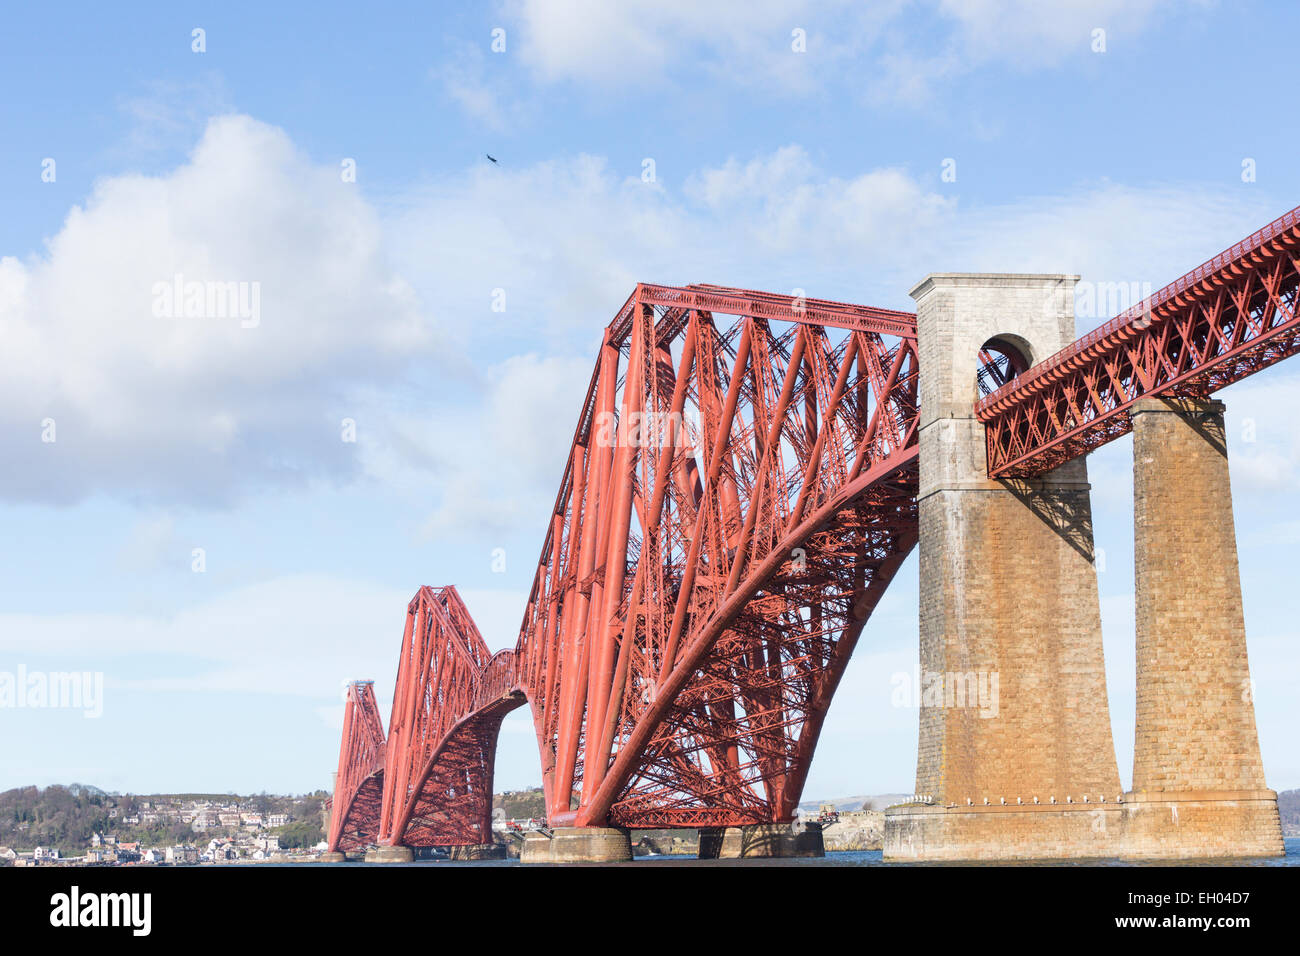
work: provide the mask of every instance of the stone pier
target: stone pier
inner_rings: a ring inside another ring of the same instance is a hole
[[[629,862],[633,857],[628,831],[620,828],[600,827],[555,828],[551,833],[531,832],[526,835],[521,851],[520,859],[522,863],[556,864],[561,863],[586,863],[595,864]]]
[[[920,708],[916,802],[886,811],[884,858],[891,860],[1017,859],[1110,856],[1121,791],[1109,719],[1086,463],[1079,458],[1035,480],[993,481],[987,475],[984,426],[973,416],[981,349],[992,345],[1026,368],[1074,341],[1073,275],[933,274],[910,292],[917,303],[920,380],[920,686],[914,689]]]
[[[698,833],[697,859],[715,859],[719,858],[726,833],[726,828],[712,827],[710,828],[699,828]]]
[[[506,844],[487,843],[474,845],[457,845],[449,847],[449,859],[453,861],[471,861],[504,860],[508,855]]]
[[[715,857],[723,859],[750,858],[815,858],[825,856],[820,824],[785,823],[752,825],[725,828]]]
[[[399,845],[390,846],[380,845],[370,849],[365,853],[364,862],[369,863],[409,863],[414,861],[414,852],[411,847]]]
[[[1143,399],[1133,405],[1137,667],[1137,709],[1132,792],[1126,796],[1124,856],[1135,858],[1182,858],[1280,855],[1284,852],[1275,792],[1266,788],[1253,708],[1225,439],[1223,403],[1211,399]]]

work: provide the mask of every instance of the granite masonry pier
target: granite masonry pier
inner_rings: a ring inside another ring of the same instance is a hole
[[[935,275],[916,285],[920,386],[920,727],[915,804],[887,811],[884,844],[885,859],[992,859],[1106,855],[1106,831],[1121,791],[1109,719],[1086,462],[1079,458],[1035,480],[996,482],[987,476],[984,427],[974,416],[980,354],[991,342],[1025,368],[1074,341],[1074,275]]]
[[[1009,355],[1019,370],[1037,363],[1074,341],[1073,275],[933,274],[916,286],[920,369],[920,720],[916,800],[887,810],[883,853],[887,860],[998,860],[1119,857],[1141,859],[1271,855],[1283,852],[1276,796],[1265,788],[1251,699],[1220,403],[1141,401],[1134,406],[1137,599],[1137,737],[1133,788],[1122,794],[1110,726],[1086,462],[1080,457],[1035,479],[989,480],[983,426],[973,414],[981,352]]]

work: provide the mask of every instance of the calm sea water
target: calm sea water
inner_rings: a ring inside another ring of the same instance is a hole
[[[769,865],[802,867],[811,866],[819,867],[904,866],[918,864],[884,863],[881,851],[829,851],[824,858],[808,859],[733,860],[702,860],[686,857],[641,857],[623,866],[691,866],[716,867]],[[1137,866],[1150,865],[1219,866],[1300,867],[1300,838],[1285,839],[1285,857],[1227,860],[1223,859],[1180,861],[1164,861],[1148,864],[1116,860],[1066,861],[1037,861],[1032,865],[1063,866]],[[443,860],[431,860],[404,864],[376,864],[354,863],[332,864],[282,864],[289,866],[309,865],[358,867],[375,866],[386,868],[402,867],[497,867],[521,865],[518,860],[495,861],[455,862]],[[1021,864],[976,864],[981,865],[1025,865]]]

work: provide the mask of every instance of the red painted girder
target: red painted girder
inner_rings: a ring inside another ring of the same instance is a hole
[[[988,470],[992,477],[1025,477],[1041,474],[1130,431],[1129,409],[1137,399],[1162,395],[1206,395],[1300,352],[1296,307],[1300,270],[1295,253],[1300,246],[1300,210],[1299,206],[977,402],[976,415],[987,426]]]
[[[635,301],[645,305],[745,316],[850,330],[871,332],[915,340],[917,319],[914,313],[805,297],[801,297],[707,284],[693,284],[681,287],[640,282],[609,326],[613,343],[622,345],[630,327],[631,310]]]

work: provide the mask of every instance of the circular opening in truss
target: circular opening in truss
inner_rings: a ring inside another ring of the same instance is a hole
[[[996,336],[991,338],[980,347],[976,378],[978,397],[987,396],[1012,380],[1028,369],[1030,365],[1027,348],[1015,343],[1005,336]]]

